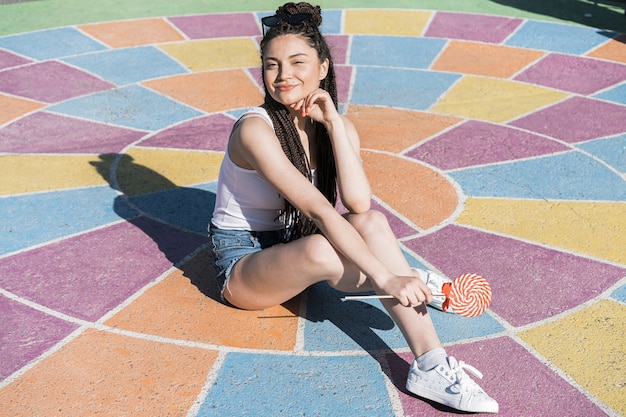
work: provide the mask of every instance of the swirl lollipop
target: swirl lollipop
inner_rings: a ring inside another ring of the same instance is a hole
[[[457,314],[467,317],[475,317],[483,313],[489,307],[492,296],[491,288],[488,282],[480,275],[468,273],[459,276],[451,283],[445,283],[442,288],[442,292],[446,295],[446,299],[442,307],[445,312],[449,307]]]
[[[442,284],[442,294],[433,294],[433,296],[445,296],[445,300],[441,307],[444,312],[450,308],[457,314],[467,317],[475,317],[483,313],[489,307],[492,296],[491,288],[489,284],[482,276],[475,274],[468,273],[459,276],[454,281]],[[343,300],[352,300],[378,298],[394,298],[390,295],[353,295],[343,297]]]

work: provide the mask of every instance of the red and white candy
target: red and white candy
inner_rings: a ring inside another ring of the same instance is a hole
[[[489,307],[492,296],[491,288],[488,282],[480,275],[467,273],[459,276],[451,283],[445,283],[442,289],[447,298],[442,307],[445,312],[449,307],[457,314],[467,317],[475,317],[483,313]]]

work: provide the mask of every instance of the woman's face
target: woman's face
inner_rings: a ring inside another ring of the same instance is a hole
[[[282,104],[288,106],[304,98],[319,88],[320,82],[326,77],[328,69],[328,60],[320,62],[317,51],[313,48],[299,35],[290,34],[279,36],[271,40],[267,45],[263,60],[265,84],[272,98]]]

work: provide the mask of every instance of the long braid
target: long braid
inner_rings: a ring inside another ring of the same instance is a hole
[[[298,34],[304,37],[311,46],[317,50],[320,60],[329,59],[329,69],[326,78],[321,82],[320,87],[329,93],[336,107],[338,106],[336,82],[334,68],[328,45],[317,27],[321,24],[321,15],[319,7],[314,7],[307,3],[288,3],[278,9],[277,14],[284,14],[311,13],[313,17],[310,22],[295,26],[284,24],[271,28],[260,43],[262,52],[271,39],[284,34]],[[301,174],[312,182],[312,176],[310,166],[292,116],[285,106],[275,101],[270,95],[265,85],[265,99],[263,107],[267,110],[274,125],[274,129],[284,153]],[[329,134],[323,125],[313,121],[316,125],[314,145],[317,156],[317,187],[334,207],[337,198],[335,161]],[[306,218],[302,213],[286,200],[284,210],[282,214],[284,220],[286,234],[284,240],[288,241],[317,232],[317,228],[311,219]]]

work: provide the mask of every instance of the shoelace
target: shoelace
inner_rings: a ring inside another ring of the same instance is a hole
[[[449,357],[448,360],[450,367],[451,371],[456,374],[456,383],[460,390],[469,390],[476,387],[481,391],[477,384],[465,373],[465,369],[473,375],[481,379],[483,378],[483,374],[473,366],[469,365],[462,361],[458,361],[453,357]]]

